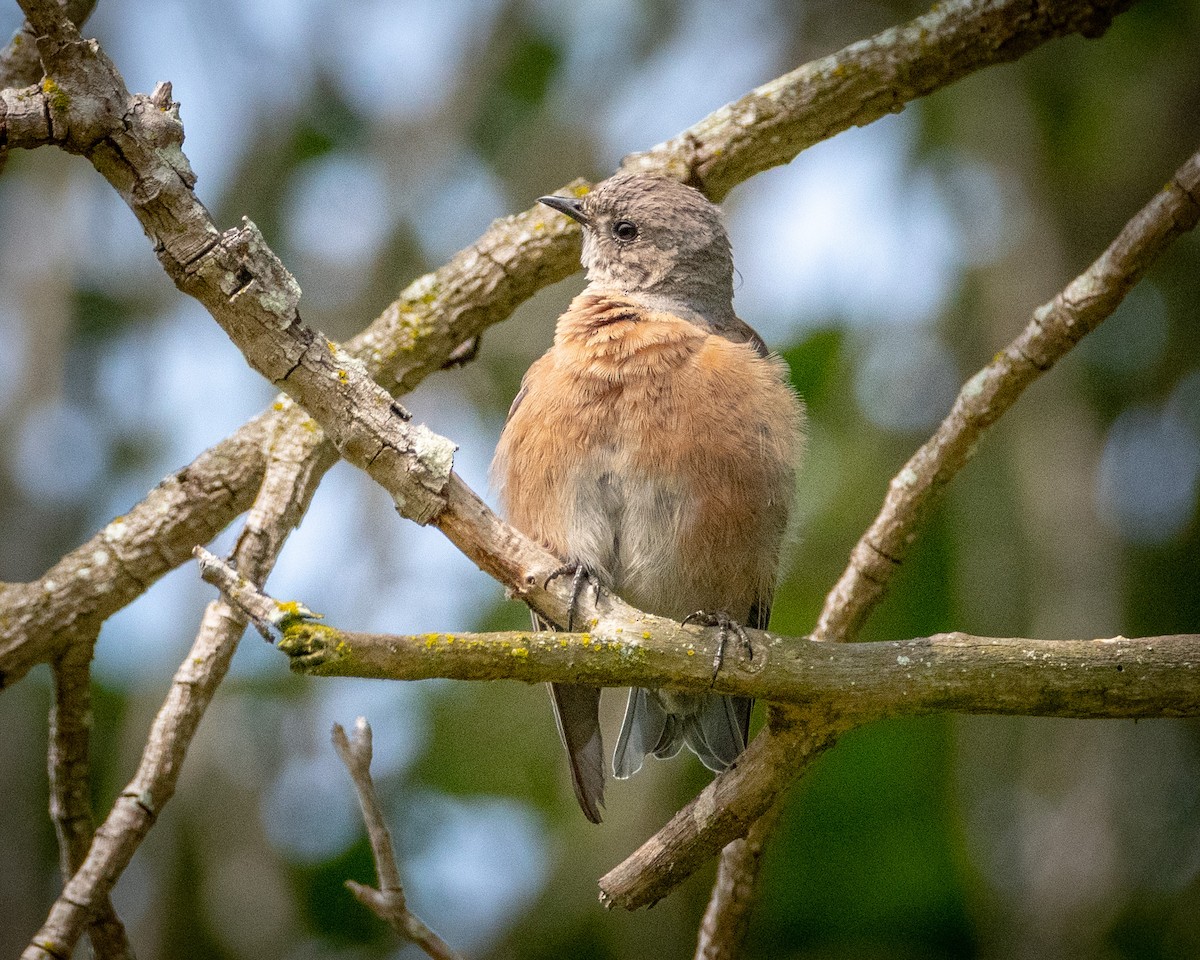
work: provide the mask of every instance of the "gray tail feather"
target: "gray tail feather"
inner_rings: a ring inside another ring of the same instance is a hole
[[[625,715],[613,758],[614,774],[619,779],[628,778],[640,770],[645,756],[651,753],[660,758],[673,757],[685,743],[710,770],[720,772],[727,768],[746,747],[752,699],[717,695],[704,695],[699,698],[699,710],[692,714],[667,713],[652,692],[641,688],[633,688],[630,693]]]
[[[746,698],[717,695],[706,695],[699,711],[688,717],[684,732],[685,742],[707,768],[715,772],[721,772],[728,768],[745,749],[752,701]]]
[[[652,694],[644,688],[632,688],[629,693],[626,710],[613,757],[614,775],[620,779],[627,779],[640,770],[645,756],[657,749],[668,730],[668,715]]]
[[[558,684],[549,684],[559,734],[568,754],[573,789],[583,813],[593,823],[601,823],[600,807],[604,805],[604,762],[599,717],[600,688]]]

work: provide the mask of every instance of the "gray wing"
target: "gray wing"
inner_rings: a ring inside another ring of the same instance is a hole
[[[614,775],[620,779],[627,779],[639,771],[647,754],[668,750],[676,752],[683,739],[671,736],[675,725],[668,721],[672,720],[651,692],[643,688],[632,688],[629,692],[626,710],[613,757]]]

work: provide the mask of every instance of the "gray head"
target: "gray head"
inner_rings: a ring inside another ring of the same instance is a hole
[[[731,311],[733,266],[729,240],[716,207],[698,191],[671,178],[644,174],[619,174],[603,182],[581,198],[543,197],[538,201],[579,221],[584,229],[582,261],[591,284],[639,297],[652,305],[689,308],[703,314]]]

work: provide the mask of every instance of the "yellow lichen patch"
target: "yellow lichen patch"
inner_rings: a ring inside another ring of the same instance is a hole
[[[573,194],[577,197],[582,197],[591,192],[591,187],[586,184],[573,188]]]
[[[43,92],[49,99],[52,108],[59,111],[65,111],[69,105],[69,98],[66,93],[62,90],[53,78],[45,76],[41,84]]]
[[[272,405],[272,409],[276,411],[283,411],[285,404],[281,401],[277,401]]]
[[[516,647],[510,651],[510,656],[523,659],[528,658],[529,652],[526,648],[520,647]]]
[[[642,631],[642,639],[647,640],[651,639],[651,633],[648,631]]]
[[[280,625],[284,636],[279,645],[281,650],[290,655],[307,655],[325,650],[341,654],[349,651],[349,647],[342,638],[340,632],[334,628],[305,621],[299,620]]]
[[[695,650],[690,648],[686,651],[688,657],[694,656],[695,654]]]
[[[592,639],[590,633],[582,633],[581,636],[581,642],[584,647],[590,646]]]

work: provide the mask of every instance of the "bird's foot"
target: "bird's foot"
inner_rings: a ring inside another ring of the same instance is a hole
[[[585,589],[590,586],[594,592],[594,602],[598,603],[601,591],[601,583],[592,571],[585,565],[576,561],[572,561],[563,564],[551,572],[546,578],[543,584],[544,588],[549,586],[550,582],[557,578],[570,575],[572,579],[571,593],[566,628],[566,632],[572,632],[578,609],[579,602]]]
[[[726,643],[732,633],[746,652],[747,659],[753,660],[753,649],[745,628],[724,611],[707,611],[701,610],[690,614],[681,621],[684,625],[691,623],[702,626],[718,628],[718,643],[713,663],[712,683],[715,683],[723,662]]]

